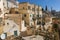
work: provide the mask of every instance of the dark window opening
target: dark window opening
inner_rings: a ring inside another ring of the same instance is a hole
[[[37,25],[40,25],[42,23],[39,21],[38,20]]]
[[[6,38],[7,38],[7,33],[4,33]]]
[[[13,12],[9,11],[9,15],[10,14]]]
[[[14,12],[17,14],[19,14],[19,12],[17,11]]]
[[[9,25],[9,23],[6,24]]]
[[[30,9],[30,6],[28,6],[28,9]]]
[[[26,14],[24,14],[24,17],[26,17]]]
[[[31,14],[30,17],[32,16]]]
[[[25,23],[25,28],[28,24],[29,25],[25,20],[24,25]]]
[[[42,26],[46,25],[45,24],[45,22],[42,22]]]
[[[36,16],[39,17],[39,14]]]
[[[15,32],[14,30],[14,36],[17,36],[18,35],[16,30]]]

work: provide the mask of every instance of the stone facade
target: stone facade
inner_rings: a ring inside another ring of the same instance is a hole
[[[5,17],[4,20],[5,20],[5,26],[4,27],[5,27],[5,29],[7,28],[8,30],[11,28],[11,31],[12,29],[14,30],[17,29],[17,31],[19,31],[20,32],[21,29],[21,26],[22,25],[21,22],[22,22],[22,15],[21,14],[5,14]],[[14,28],[12,28],[13,26],[15,27],[16,26],[17,28],[14,29]],[[9,27],[9,29],[8,28],[7,26],[10,25],[11,27]],[[6,29],[5,31],[7,31]],[[8,25],[7,25],[8,22]],[[10,24],[11,24],[11,25]],[[15,25],[15,26],[14,25]]]
[[[38,5],[31,4],[27,2],[22,2],[24,3],[20,3],[19,6],[19,12],[23,14],[24,20],[25,20],[27,24],[31,26],[32,25],[34,25],[33,21],[33,17],[39,15],[40,18],[42,15],[42,10],[41,6],[36,6]],[[36,19],[36,21],[37,21],[37,20]]]

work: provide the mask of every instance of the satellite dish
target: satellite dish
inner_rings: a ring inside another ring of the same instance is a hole
[[[2,34],[1,37],[1,39],[5,39],[6,38],[5,34]]]

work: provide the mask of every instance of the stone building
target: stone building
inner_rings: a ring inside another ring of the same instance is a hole
[[[26,29],[25,25],[24,27],[24,22],[23,21],[25,20],[22,20],[22,14],[19,13],[17,9],[12,8],[10,12],[5,14],[4,17],[3,21],[4,19],[3,23],[4,21],[3,25],[4,23],[3,28],[3,34],[7,35],[6,36],[6,37],[14,35],[15,36],[19,36],[21,31],[25,31]],[[13,10],[15,11],[12,11]]]
[[[18,8],[18,4],[16,0],[11,1],[13,0],[0,0],[0,10],[1,14],[0,12],[0,17],[4,17],[4,14],[9,12],[10,7],[11,8],[15,8],[13,7]]]
[[[42,7],[34,4],[31,4],[27,2],[23,2],[19,4],[19,12],[23,14],[23,18],[25,22],[25,24],[29,25],[30,26],[31,26],[37,24],[37,20],[36,21],[35,19],[35,24],[34,23],[34,16],[35,18],[36,19],[37,19],[37,15],[39,17],[43,16],[42,15]]]

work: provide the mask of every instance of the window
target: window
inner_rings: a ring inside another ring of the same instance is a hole
[[[31,14],[30,17],[33,17],[33,14]]]
[[[37,21],[37,25],[40,25],[42,23],[39,21]]]
[[[26,14],[24,14],[24,17],[26,17]]]
[[[6,38],[7,38],[7,33],[4,33]]]
[[[32,8],[32,11],[35,11],[35,8]]]
[[[18,35],[16,30],[15,32],[14,30],[14,36],[17,36]]]
[[[31,14],[30,17],[32,16]]]
[[[10,10],[9,13],[10,14],[13,12]]]
[[[46,25],[45,24],[45,22],[42,22],[42,26]]]
[[[25,28],[28,24],[29,25],[25,20],[24,24]]]
[[[33,18],[35,16],[33,13]]]
[[[39,14],[36,16],[39,17]]]
[[[6,24],[9,25],[9,23]]]
[[[29,11],[30,10],[30,6],[28,6]]]
[[[17,14],[19,14],[19,12],[17,11],[14,12]]]

